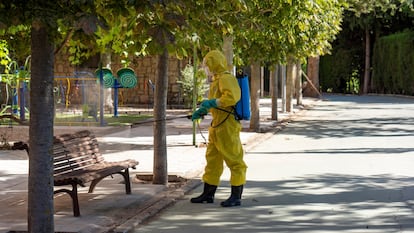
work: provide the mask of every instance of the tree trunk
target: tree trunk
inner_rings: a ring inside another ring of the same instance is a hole
[[[303,97],[302,92],[302,74],[301,63],[298,61],[296,64],[296,77],[295,82],[296,80],[295,89],[295,94],[297,102],[297,105],[302,105],[302,101]]]
[[[260,64],[257,62],[253,62],[251,66],[251,87],[250,91],[251,91],[250,95],[251,99],[251,114],[250,125],[250,129],[256,132],[260,132],[260,114],[259,110],[260,102],[259,104],[260,98]]]
[[[295,82],[294,80],[296,77],[296,65],[293,58],[289,58],[288,60],[287,69],[286,88],[286,111],[288,112],[292,112],[293,110],[293,104],[294,86]]]
[[[105,88],[104,91],[104,108],[108,110],[109,110],[112,114],[114,110],[113,93],[113,88]],[[107,68],[111,69],[111,53],[110,51],[106,51],[101,57],[103,66]],[[116,76],[116,71],[112,70],[114,76]]]
[[[279,72],[281,79],[281,90],[282,108],[282,112],[285,113],[286,111],[286,65],[279,65]]]
[[[309,82],[306,86],[303,92],[303,95],[307,97],[311,97],[318,98],[320,97],[319,88],[319,62],[320,56],[315,56],[317,57],[312,57],[308,58],[307,75],[311,84]],[[317,88],[317,90],[314,89]]]
[[[271,82],[272,86],[271,90],[272,90],[271,94],[272,98],[272,115],[271,119],[277,121],[278,119],[278,80],[279,66],[275,64],[274,69],[271,73]]]
[[[165,185],[168,184],[167,152],[166,129],[166,117],[168,82],[168,51],[164,43],[164,49],[163,53],[159,56],[158,65],[158,75],[155,84],[154,116],[155,123],[154,124],[154,168],[153,166],[154,173],[153,180],[153,184],[161,184]]]
[[[196,111],[197,105],[198,88],[197,73],[198,66],[197,51],[197,45],[198,44],[194,43],[193,52],[193,89],[192,108],[192,112]],[[196,121],[192,121],[192,137],[193,135],[192,145],[196,146],[196,130],[197,126]],[[178,69],[181,70],[181,67]]]
[[[364,75],[363,90],[363,94],[367,94],[369,89],[370,77],[370,69],[371,63],[370,59],[371,53],[371,39],[369,29],[367,26],[365,29],[365,62]]]
[[[54,233],[53,180],[53,159],[51,152],[53,145],[53,126],[54,104],[53,92],[54,62],[54,49],[53,44],[48,35],[47,26],[38,20],[34,20],[32,24],[31,35],[31,71],[30,94],[30,115],[29,138],[29,145],[30,149],[29,164],[28,197],[28,232],[35,233],[41,232],[46,233]]]
[[[230,72],[232,72],[233,75],[235,75],[233,67],[233,58],[234,54],[233,49],[233,37],[231,36],[225,36],[223,40],[223,52],[226,58],[228,67],[227,67]]]

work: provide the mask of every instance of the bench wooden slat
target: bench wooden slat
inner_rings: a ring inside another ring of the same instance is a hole
[[[119,171],[123,170],[126,168],[124,166],[120,166],[118,165],[109,167],[101,165],[96,165],[98,166],[92,166],[87,169],[79,170],[75,170],[69,173],[55,176],[55,182],[60,183],[70,180],[78,179],[82,183],[87,183],[95,179],[99,178],[103,176],[105,177],[118,172]]]

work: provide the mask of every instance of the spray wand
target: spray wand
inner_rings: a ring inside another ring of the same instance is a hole
[[[192,117],[192,115],[182,115],[184,116],[179,116],[167,118],[159,119],[146,120],[132,123],[131,128],[134,128],[139,126],[140,125],[150,123],[160,122],[164,121],[168,121],[178,119],[184,118],[191,119]]]

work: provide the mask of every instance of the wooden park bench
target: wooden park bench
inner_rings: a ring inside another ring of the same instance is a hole
[[[63,188],[55,190],[54,194],[65,192],[69,194],[72,199],[74,216],[80,216],[79,202],[78,197],[78,185],[86,188],[86,183],[91,182],[88,193],[92,193],[96,185],[105,178],[114,174],[119,174],[123,176],[125,184],[126,194],[131,194],[131,187],[129,173],[129,168],[135,169],[138,162],[134,160],[128,160],[112,162],[105,161],[104,157],[100,154],[97,139],[90,131],[85,130],[70,134],[64,134],[54,137],[53,147],[54,167],[54,186],[64,186],[71,185],[72,189]],[[17,142],[14,149],[25,149],[30,154],[29,148],[26,143]]]

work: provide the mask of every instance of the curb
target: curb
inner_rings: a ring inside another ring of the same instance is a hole
[[[141,225],[148,221],[162,211],[175,203],[177,199],[180,199],[197,187],[203,183],[199,180],[193,179],[187,181],[184,185],[177,189],[169,191],[165,193],[161,193],[148,200],[146,205],[143,206],[136,211],[136,212],[140,214],[134,216],[123,223],[119,226],[108,232],[113,233],[131,233],[135,230]]]

